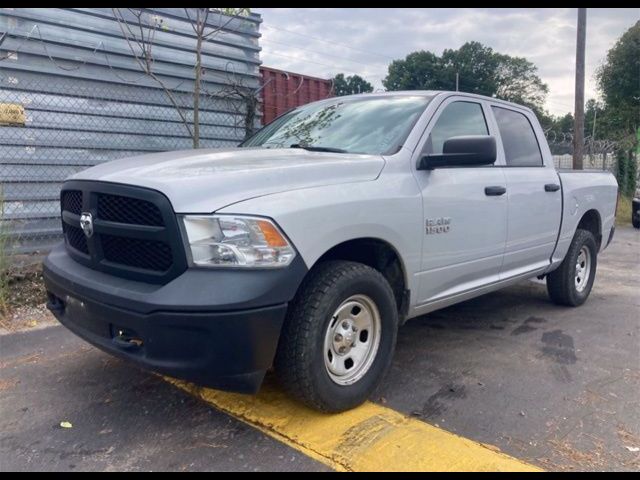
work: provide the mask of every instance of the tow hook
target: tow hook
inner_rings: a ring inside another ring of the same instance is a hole
[[[46,307],[53,313],[57,315],[62,315],[65,309],[65,305],[64,301],[55,295],[47,291],[47,300]]]
[[[117,346],[123,349],[136,349],[142,346],[144,342],[140,338],[133,335],[131,333],[121,329],[118,329],[115,336],[112,339],[113,343]]]

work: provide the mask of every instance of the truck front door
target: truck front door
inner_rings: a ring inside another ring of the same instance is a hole
[[[499,280],[506,239],[507,198],[504,192],[506,185],[503,169],[498,165],[476,167],[447,167],[414,172],[422,193],[424,218],[423,233],[423,250],[416,308],[421,307]],[[443,142],[452,137],[467,135],[486,135],[495,134],[493,125],[486,120],[490,114],[487,103],[474,99],[455,96],[445,99],[428,125],[419,155],[430,153],[442,153]]]

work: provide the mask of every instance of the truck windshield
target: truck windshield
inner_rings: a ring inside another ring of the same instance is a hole
[[[431,96],[405,95],[399,96],[345,97],[309,104],[282,115],[240,145],[242,147],[287,148],[303,148],[314,151],[322,151],[342,153],[377,154],[393,154],[400,148],[419,117],[433,97]]]

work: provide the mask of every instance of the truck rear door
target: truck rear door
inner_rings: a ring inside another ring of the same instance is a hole
[[[530,113],[501,105],[492,105],[491,109],[498,128],[500,140],[498,148],[503,148],[506,165],[504,169],[507,189],[507,240],[500,278],[504,279],[540,269],[548,265],[556,243],[561,221],[562,199],[562,191],[559,177],[550,158],[545,164],[540,143],[545,141],[535,118],[529,118]]]

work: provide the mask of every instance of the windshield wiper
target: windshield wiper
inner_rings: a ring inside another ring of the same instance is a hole
[[[343,149],[328,147],[316,146],[300,144],[293,144],[288,146],[291,148],[297,148],[304,149],[310,151],[324,152],[339,153],[348,153],[348,151]]]

